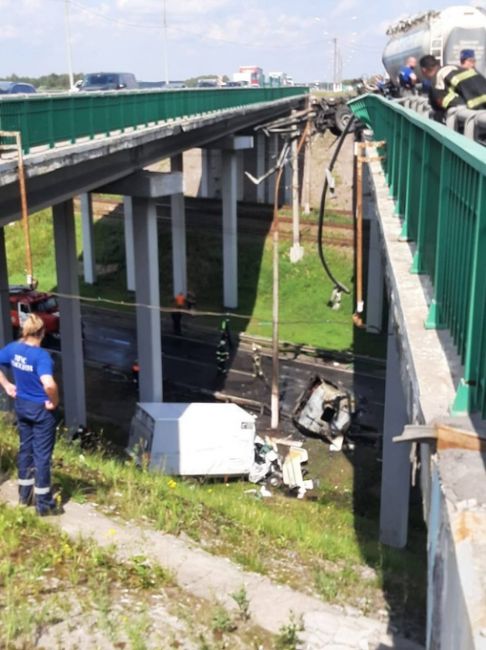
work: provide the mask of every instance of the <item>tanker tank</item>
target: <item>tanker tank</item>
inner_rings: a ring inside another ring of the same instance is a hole
[[[459,64],[459,54],[462,49],[474,49],[477,61],[476,69],[486,76],[486,11],[478,7],[465,6],[452,6],[440,11],[428,11],[400,21],[389,28],[386,33],[390,37],[383,54],[383,64],[394,84],[399,85],[398,77],[400,68],[405,62],[408,57],[413,56],[418,60],[426,54],[432,54],[440,61],[441,65],[450,64]],[[420,70],[418,66],[416,72],[420,78]]]

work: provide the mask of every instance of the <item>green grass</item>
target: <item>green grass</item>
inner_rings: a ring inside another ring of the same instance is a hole
[[[170,584],[170,577],[162,568],[144,563],[142,568],[141,558],[121,564],[114,561],[110,549],[102,549],[89,540],[74,541],[45,523],[29,510],[23,508],[11,509],[0,503],[0,636],[5,648],[14,647],[14,640],[20,637],[24,639],[35,639],[47,626],[69,620],[71,610],[89,611],[95,609],[108,612],[116,601],[118,592],[122,589],[137,592],[155,592]]]
[[[131,462],[98,452],[86,454],[75,444],[68,444],[61,438],[56,448],[54,466],[54,480],[64,498],[82,501],[92,500],[125,519],[151,523],[156,528],[175,534],[184,532],[213,552],[227,556],[251,570],[260,572],[298,588],[312,588],[326,600],[356,606],[368,613],[390,606],[396,615],[404,616],[409,626],[420,626],[424,609],[425,563],[423,530],[411,524],[409,548],[400,552],[379,544],[377,519],[378,499],[368,487],[378,467],[358,477],[351,472],[339,480],[344,471],[345,458],[337,471],[336,460],[330,460],[328,475],[322,482],[315,501],[301,501],[276,493],[271,500],[261,500],[247,493],[249,486],[245,481],[199,483],[195,481],[174,479],[135,467]],[[0,455],[3,471],[13,472],[17,436],[5,426],[0,432]]]
[[[353,350],[360,353],[382,356],[384,338],[361,333],[356,343],[351,317],[354,307],[350,296],[344,294],[341,309],[335,312],[327,305],[333,285],[324,273],[319,261],[315,243],[304,243],[305,257],[299,264],[291,264],[289,258],[290,241],[283,241],[280,246],[280,340],[337,350]],[[236,311],[242,318],[232,318],[232,328],[237,331],[246,331],[251,334],[270,337],[272,312],[272,246],[264,237],[242,234],[239,238],[239,261],[240,307]],[[221,232],[217,231],[190,231],[187,236],[188,258],[188,286],[196,293],[199,310],[222,311],[222,285]],[[114,218],[98,220],[95,225],[95,246],[97,263],[105,267],[110,264],[117,265],[114,272],[100,276],[96,285],[92,286],[80,282],[80,294],[86,298],[133,302],[133,295],[126,291],[123,231],[122,221]],[[56,278],[51,214],[46,210],[31,217],[31,235],[35,276],[39,281],[39,290],[55,290]],[[20,222],[6,228],[9,278],[11,284],[24,282],[23,236]],[[172,298],[170,234],[167,223],[159,223],[159,236],[161,295],[161,306],[170,307]],[[329,262],[336,276],[351,289],[353,285],[352,254],[346,249],[328,247]],[[76,220],[77,247],[80,260],[82,251],[80,216]],[[209,326],[217,326],[219,319],[198,317],[197,322]]]

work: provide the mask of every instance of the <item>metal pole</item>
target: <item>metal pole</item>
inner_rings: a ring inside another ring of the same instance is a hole
[[[307,133],[305,141],[304,164],[304,180],[303,215],[310,215],[311,186],[311,129],[307,127]],[[308,106],[309,111],[311,106],[309,97]]]
[[[18,167],[20,198],[21,204],[22,226],[24,232],[25,248],[25,257],[27,284],[30,288],[34,288],[33,268],[31,247],[30,234],[30,226],[28,216],[27,196],[26,191],[25,174],[21,138],[21,133],[17,132],[15,135],[18,154]]]
[[[168,56],[167,30],[167,21],[166,4],[166,0],[163,0],[163,48],[164,70],[164,75],[166,87],[168,87],[169,83]]]
[[[336,37],[332,38],[334,46],[333,61],[333,82],[335,92],[337,90],[338,76],[338,47],[337,42],[338,42]]]
[[[299,189],[299,165],[298,134],[299,130],[296,124],[293,129],[291,148],[292,156],[292,218],[293,240],[293,244],[290,251],[290,258],[291,262],[295,263],[301,260],[303,256],[303,249],[300,244],[300,212]]]
[[[356,149],[357,173],[356,178],[357,182],[356,195],[356,306],[356,311],[353,317],[354,324],[359,327],[363,327],[363,322],[362,317],[364,309],[363,294],[363,164],[364,160],[363,155],[366,146],[361,143],[356,143]]]
[[[70,27],[70,19],[69,4],[69,0],[65,0],[64,4],[65,10],[65,26],[66,38],[67,60],[68,65],[69,85],[70,91],[74,85],[74,80],[72,60],[71,34]]]
[[[283,171],[283,166],[278,171],[275,182],[274,203],[272,230],[273,254],[273,301],[272,324],[272,376],[271,399],[271,430],[277,430],[279,426],[279,234],[278,211],[278,199],[280,182]]]

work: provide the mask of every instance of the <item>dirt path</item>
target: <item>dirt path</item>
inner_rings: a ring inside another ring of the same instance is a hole
[[[228,610],[233,610],[237,607],[230,595],[244,586],[250,603],[251,622],[271,634],[277,633],[282,626],[288,624],[292,615],[302,618],[304,629],[301,633],[301,648],[308,650],[365,650],[395,648],[406,650],[416,650],[420,647],[406,640],[396,639],[389,635],[385,623],[361,615],[358,611],[348,611],[328,605],[319,600],[284,586],[275,584],[268,577],[244,571],[227,559],[211,555],[186,538],[177,537],[108,517],[92,504],[66,503],[64,515],[50,519],[51,525],[56,525],[73,538],[91,538],[102,547],[111,546],[116,557],[120,561],[142,556],[170,571],[179,587],[190,596],[199,599],[219,602]],[[16,504],[16,487],[14,481],[7,481],[0,486],[0,501]],[[173,620],[173,627],[178,625]]]

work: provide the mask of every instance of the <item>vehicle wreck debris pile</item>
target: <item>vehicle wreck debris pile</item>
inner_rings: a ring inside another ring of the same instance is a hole
[[[310,380],[306,388],[297,400],[292,419],[298,430],[305,435],[312,435],[321,437],[330,442],[332,450],[339,451],[343,446],[345,435],[349,432],[357,414],[356,401],[354,393],[340,385],[315,375]]]
[[[300,499],[304,497],[307,491],[313,489],[315,484],[313,480],[305,479],[306,470],[301,466],[308,461],[308,452],[302,446],[302,442],[287,438],[280,438],[269,436],[262,438],[256,435],[255,442],[255,461],[250,471],[249,481],[253,483],[265,483],[269,486],[276,488],[285,486]],[[265,493],[261,496],[270,496]]]

